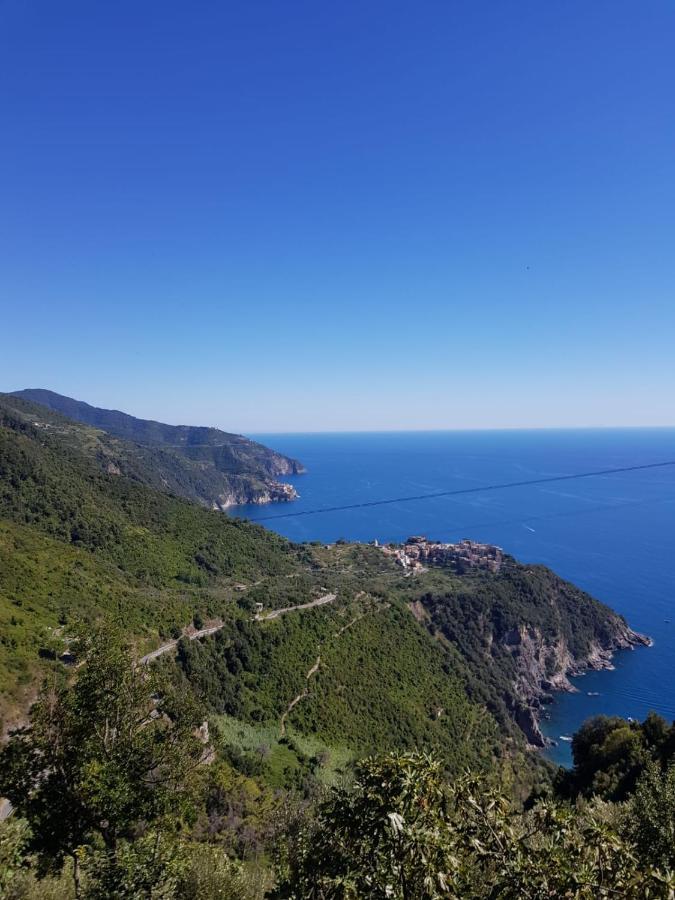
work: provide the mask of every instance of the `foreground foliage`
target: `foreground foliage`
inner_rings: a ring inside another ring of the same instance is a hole
[[[0,792],[12,799],[17,815],[0,826],[0,892],[13,900],[72,898],[77,900],[209,898],[299,900],[446,900],[501,898],[675,898],[675,769],[650,764],[627,803],[613,804],[596,798],[573,805],[549,799],[522,812],[493,775],[468,773],[452,778],[440,758],[413,750],[370,757],[355,764],[352,777],[325,793],[307,770],[305,782],[294,784],[289,794],[273,792],[224,761],[212,761],[218,746],[203,745],[202,710],[180,680],[164,678],[164,668],[135,667],[120,631],[103,626],[84,636],[75,650],[82,664],[72,678],[48,683],[32,710],[30,726],[16,732],[0,754]]]
[[[352,789],[339,791],[319,809],[316,819],[295,835],[285,858],[285,877],[275,896],[300,900],[345,900],[363,897],[403,900],[439,900],[443,898],[548,898],[675,897],[675,875],[642,863],[633,843],[604,819],[602,807],[589,806],[584,811],[545,802],[526,814],[513,812],[507,799],[483,780],[468,775],[447,785],[437,762],[426,755],[394,754],[360,763]]]
[[[195,733],[203,719],[191,693],[177,692],[158,680],[154,673],[135,667],[119,632],[106,627],[82,639],[77,650],[82,667],[74,684],[47,682],[37,703],[32,708],[30,725],[15,732],[0,755],[0,795],[9,798],[19,814],[30,822],[29,846],[48,864],[60,864],[67,855],[72,859],[76,894],[78,887],[81,848],[90,844],[104,848],[110,872],[119,867],[119,841],[132,835],[138,823],[181,820],[190,791],[192,776],[204,753],[204,746]]]
[[[639,779],[652,764],[665,768],[675,757],[675,722],[671,725],[655,713],[650,713],[643,722],[629,721],[616,716],[596,716],[586,721],[573,738],[572,747],[574,767],[559,778],[558,790],[560,794],[572,797],[597,795],[612,800],[623,800],[632,794]]]

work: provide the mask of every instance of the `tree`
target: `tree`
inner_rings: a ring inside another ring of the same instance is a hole
[[[28,824],[20,820],[10,819],[0,824],[0,896],[8,896],[9,888],[17,872],[21,869],[24,859],[23,852],[29,838]]]
[[[53,681],[46,683],[30,714],[30,725],[14,733],[0,755],[0,794],[9,798],[21,816],[28,820],[32,832],[31,849],[60,862],[67,854],[73,858],[76,896],[79,896],[79,849],[98,834],[114,868],[119,838],[129,834],[139,822],[150,823],[169,816],[178,817],[186,811],[192,772],[199,763],[204,749],[194,732],[203,719],[191,694],[169,685],[152,669],[135,666],[120,631],[103,625],[81,639],[75,649],[80,664],[74,683]]]
[[[640,857],[655,865],[675,870],[675,762],[664,771],[655,763],[651,763],[639,781],[628,808],[628,834],[635,843]]]
[[[657,714],[650,712],[643,723],[625,720],[619,717],[598,716],[588,719],[574,736],[572,744],[574,769],[559,774],[557,786],[559,795],[573,797],[580,795],[588,797],[595,795],[609,800],[622,801],[631,796],[639,779],[651,761],[657,761],[665,766],[675,753],[675,726],[671,726]]]
[[[316,822],[299,834],[296,846],[292,848],[288,876],[279,893],[281,897],[306,898],[354,898],[361,897],[423,900],[443,896],[450,873],[455,867],[447,824],[448,804],[440,764],[428,756],[410,753],[389,755],[364,761],[357,766],[355,782],[351,790],[339,790],[320,808]]]
[[[550,802],[540,804],[525,815],[514,810],[506,798],[483,779],[466,775],[447,785],[437,762],[424,754],[408,753],[369,759],[357,765],[353,789],[339,790],[319,808],[316,819],[301,829],[291,847],[276,897],[297,900],[355,900],[364,896],[377,900],[519,900],[549,900],[560,897],[593,900],[600,898],[674,898],[675,876],[643,864],[632,847],[603,816],[603,809],[589,804],[583,810]]]

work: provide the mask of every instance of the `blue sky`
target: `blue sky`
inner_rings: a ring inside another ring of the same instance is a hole
[[[2,329],[0,388],[46,387],[101,405],[172,422],[206,423],[244,432],[423,428],[675,424],[675,7],[670,0],[395,2],[232,2],[0,0],[0,305]]]

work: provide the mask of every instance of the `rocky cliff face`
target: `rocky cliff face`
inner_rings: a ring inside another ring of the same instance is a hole
[[[541,747],[546,744],[538,723],[544,706],[552,701],[555,691],[575,691],[570,678],[587,670],[611,668],[614,652],[650,644],[649,639],[635,633],[621,616],[605,605],[542,565],[522,565],[507,555],[498,573],[476,571],[456,577],[453,590],[421,596],[415,609],[418,620],[464,657],[472,673],[467,685],[470,694],[484,704],[507,730],[517,723],[530,745]]]
[[[307,471],[303,464],[296,460],[282,455],[272,450],[268,450],[266,462],[261,462],[261,468],[272,476],[296,475],[303,474]]]
[[[297,499],[299,495],[294,487],[289,484],[270,480],[264,487],[256,487],[247,483],[228,491],[221,493],[213,503],[213,509],[224,511],[232,506],[253,504],[254,505],[262,505],[274,502],[287,502]]]
[[[592,640],[585,654],[574,656],[562,635],[553,639],[544,637],[540,628],[524,625],[505,634],[502,639],[502,647],[512,656],[515,666],[512,707],[514,718],[532,746],[541,747],[546,746],[546,740],[541,731],[539,722],[542,706],[552,702],[554,692],[564,691],[573,692],[577,691],[569,679],[590,670],[613,669],[612,657],[616,651],[651,645],[650,639],[633,631],[619,616],[613,616],[612,627],[604,640]]]

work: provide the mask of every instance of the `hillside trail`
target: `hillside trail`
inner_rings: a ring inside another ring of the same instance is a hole
[[[336,599],[337,595],[333,593],[328,593],[320,597],[306,603],[275,610],[265,614],[258,613],[254,617],[254,621],[264,621],[271,620],[290,612],[307,609],[327,604],[332,602]]]
[[[287,717],[296,705],[309,694],[309,688],[306,686],[289,704],[286,710],[282,715],[280,721],[280,736],[284,736],[286,732],[285,722]],[[321,661],[321,656],[318,655],[315,662],[306,674],[305,678],[306,682],[309,682],[310,678],[314,676],[320,667]]]
[[[180,639],[181,638],[170,641],[140,658],[138,662],[139,665],[144,665],[164,654],[176,648]],[[224,623],[219,622],[191,633],[186,633],[180,637],[186,637],[190,640],[195,640],[215,633],[224,627]]]
[[[286,733],[286,719],[296,705],[309,695],[309,689],[308,682],[315,675],[319,668],[321,663],[321,655],[319,654],[315,662],[305,675],[305,680],[307,684],[303,690],[291,700],[280,719],[280,736],[283,737]],[[345,632],[352,627],[366,615],[373,610],[364,610],[343,626],[336,631],[332,636],[332,641],[338,638]],[[376,612],[389,607],[390,603],[385,603],[375,610]],[[365,591],[361,591],[354,599],[359,599],[365,595]],[[317,649],[320,649],[323,643],[322,641]]]
[[[308,609],[330,603],[336,599],[337,595],[333,593],[327,593],[309,602],[272,611],[264,615],[258,613],[253,617],[253,621],[261,621],[270,620],[294,611]],[[145,655],[139,659],[137,665],[145,665],[162,655],[176,648],[180,639],[174,639]],[[214,634],[223,628],[225,623],[219,622],[182,636],[194,640]],[[13,812],[12,804],[4,798],[0,798],[0,822],[9,817]],[[282,719],[282,734],[284,733],[286,717],[296,703],[303,699],[304,694],[300,694],[292,701]],[[319,668],[320,662],[319,656],[305,678],[310,679]]]

